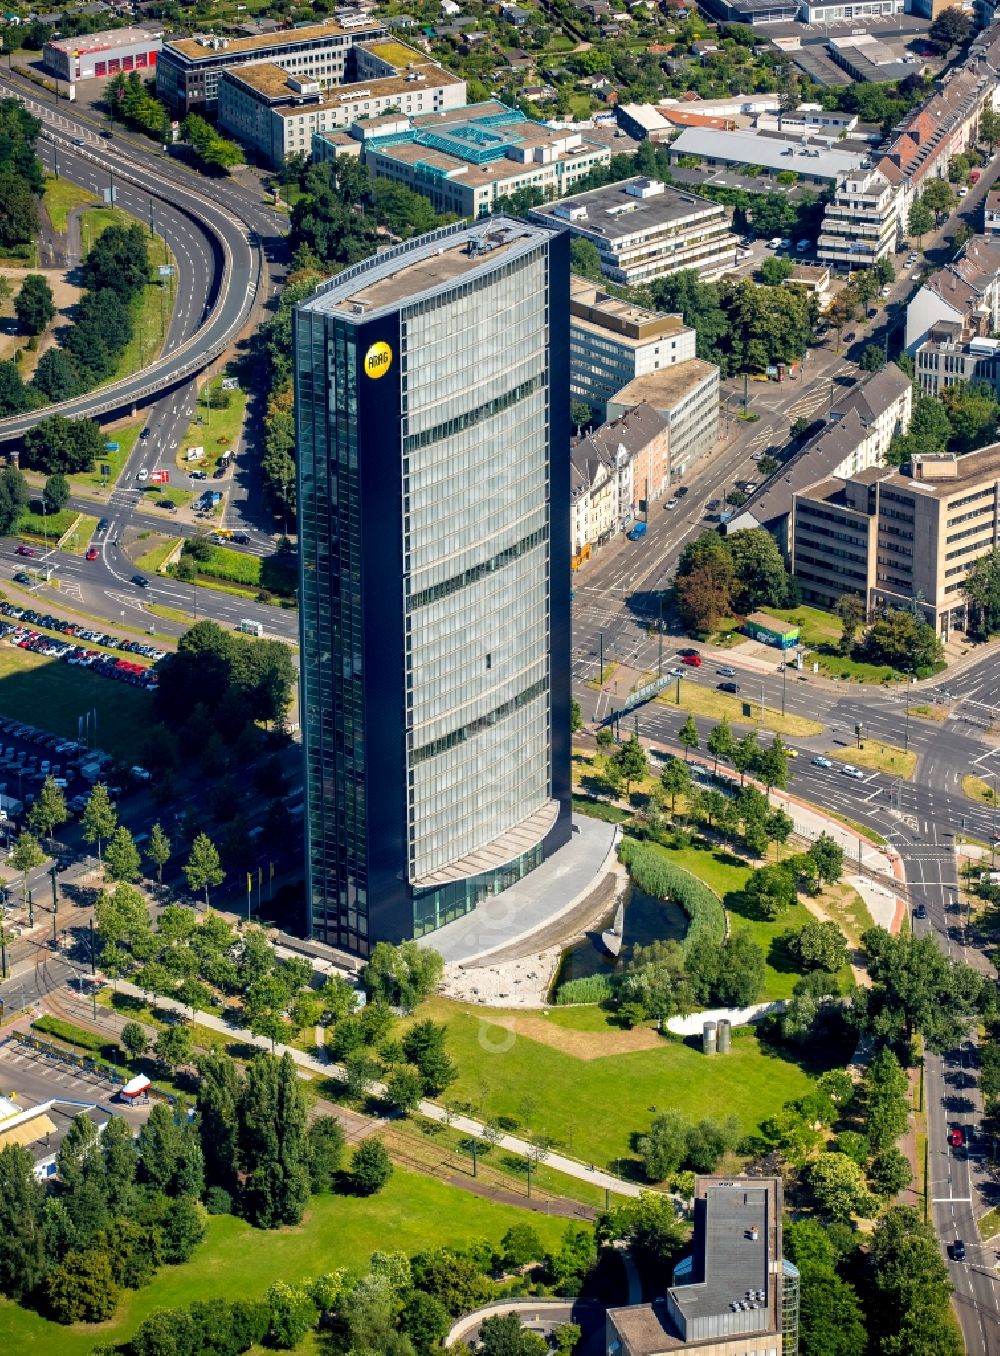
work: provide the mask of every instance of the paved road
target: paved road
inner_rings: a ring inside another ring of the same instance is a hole
[[[111,172],[122,204],[126,191],[138,195],[142,219],[148,219],[150,198],[154,200],[154,218],[161,219],[170,244],[177,242],[178,268],[186,275],[178,294],[181,325],[197,321],[190,336],[171,345],[163,356],[150,362],[143,371],[124,381],[41,411],[0,420],[0,442],[16,439],[31,425],[55,410],[82,416],[121,411],[200,370],[236,337],[248,319],[264,281],[265,256],[257,233],[229,207],[222,207],[209,186],[170,180],[161,168],[84,128],[71,118],[0,78],[0,91],[16,94],[42,122],[49,156],[59,153],[61,175],[100,189],[111,186]],[[210,251],[193,246],[195,231],[209,242]],[[188,219],[183,237],[172,224],[178,216]],[[205,296],[200,312],[195,299]]]

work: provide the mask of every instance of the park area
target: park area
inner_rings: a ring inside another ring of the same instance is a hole
[[[114,1320],[98,1329],[84,1323],[66,1327],[6,1301],[0,1302],[0,1348],[18,1356],[89,1356],[98,1340],[103,1344],[124,1343],[142,1320],[156,1309],[179,1307],[225,1295],[258,1300],[275,1280],[292,1284],[340,1267],[362,1269],[372,1251],[391,1249],[410,1253],[447,1244],[460,1246],[484,1237],[495,1243],[515,1224],[528,1222],[549,1248],[557,1245],[567,1221],[498,1204],[397,1166],[389,1184],[376,1196],[365,1198],[343,1195],[314,1197],[302,1225],[277,1231],[257,1230],[230,1215],[210,1217],[207,1236],[188,1263],[162,1268],[153,1281],[138,1292],[127,1290]]]

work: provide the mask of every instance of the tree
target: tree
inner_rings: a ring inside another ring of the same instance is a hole
[[[868,344],[863,351],[859,365],[861,370],[872,373],[880,371],[886,365],[887,356],[882,346],[877,344]]]
[[[533,1261],[541,1261],[545,1250],[537,1233],[529,1224],[513,1225],[504,1235],[500,1244],[500,1255],[506,1268],[521,1268]]]
[[[22,332],[32,336],[41,335],[56,314],[52,291],[45,277],[39,274],[27,274],[24,279],[14,303],[15,314]]]
[[[698,729],[693,717],[689,715],[678,733],[678,740],[685,750],[685,758],[692,751],[696,750],[700,744],[700,739]]]
[[[70,497],[70,487],[66,476],[61,473],[55,473],[46,479],[42,496],[45,512],[49,514],[58,514],[67,504]]]
[[[748,931],[742,930],[734,933],[725,939],[720,951],[719,965],[715,983],[715,991],[719,1002],[725,1006],[742,1007],[748,1006],[759,999],[764,986],[766,964],[763,951]]]
[[[875,1350],[882,1356],[960,1356],[965,1346],[949,1314],[952,1289],[946,1266],[931,1228],[920,1220],[915,1210],[899,1206],[890,1208],[878,1221],[871,1239],[869,1265],[872,1282],[870,1333]]]
[[[0,532],[8,536],[15,528],[28,502],[27,484],[22,474],[15,468],[9,466],[0,471]]]
[[[332,1191],[336,1186],[341,1168],[345,1141],[342,1127],[335,1117],[327,1115],[317,1116],[310,1124],[307,1132],[310,1184],[313,1194]]]
[[[422,1091],[430,1096],[438,1096],[457,1079],[458,1071],[448,1055],[445,1048],[446,1026],[426,1019],[412,1026],[403,1039],[403,1049],[408,1060],[418,1069],[422,1082]]]
[[[776,286],[780,284],[794,272],[794,264],[790,259],[768,256],[761,265],[760,276],[763,283],[770,286]]]
[[[740,785],[743,786],[746,772],[750,771],[759,753],[756,734],[752,731],[735,743],[731,759],[735,768],[740,773]]]
[[[106,1252],[93,1250],[71,1250],[65,1254],[61,1264],[49,1273],[45,1287],[46,1299],[50,1312],[57,1322],[68,1324],[83,1321],[93,1323],[106,1321],[113,1316],[118,1304],[120,1289],[113,1279],[110,1260]]]
[[[719,724],[710,731],[707,740],[707,749],[713,756],[715,760],[715,770],[717,771],[719,761],[731,761],[735,748],[735,741],[727,718],[723,717]]]
[[[377,942],[359,977],[370,998],[382,998],[388,1005],[410,1011],[433,992],[439,983],[443,972],[443,960],[440,954],[430,948],[422,948],[414,941],[406,941],[396,946],[383,942]]]
[[[120,1043],[133,1060],[140,1058],[148,1048],[149,1042],[144,1029],[141,1024],[135,1021],[129,1021],[124,1025],[120,1034]]]
[[[160,1030],[156,1038],[155,1047],[156,1057],[171,1071],[182,1065],[190,1063],[193,1057],[194,1047],[190,1026],[185,1023],[175,1023]]]
[[[912,204],[909,211],[907,227],[909,236],[916,238],[919,244],[924,236],[932,229],[935,223],[935,218],[930,206],[921,199],[917,199]]]
[[[400,1319],[400,1326],[403,1333],[409,1337],[418,1356],[430,1356],[439,1349],[451,1326],[451,1319],[443,1304],[435,1297],[412,1289],[406,1299]]]
[[[771,534],[762,527],[735,532],[725,539],[733,564],[735,579],[733,604],[742,615],[763,606],[783,606],[788,596],[789,579],[780,550]]]
[[[622,1239],[627,1245],[640,1268],[669,1266],[673,1259],[679,1256],[687,1238],[687,1230],[677,1215],[673,1202],[662,1194],[650,1192],[642,1195],[639,1200],[628,1200],[599,1215],[596,1226],[596,1238],[600,1242]]]
[[[199,1078],[197,1101],[197,1120],[204,1158],[206,1179],[209,1185],[232,1191],[236,1184],[241,1087],[236,1065],[229,1055],[216,1051],[200,1059],[198,1064]]]
[[[677,758],[672,757],[667,760],[661,773],[660,782],[663,789],[670,797],[670,811],[673,816],[677,795],[686,795],[690,792],[692,783],[690,769],[687,763]]]
[[[872,1186],[876,1194],[884,1199],[892,1199],[909,1186],[913,1175],[909,1161],[901,1151],[892,1146],[874,1157],[869,1173]]]
[[[647,755],[636,734],[632,733],[627,741],[620,745],[613,756],[613,761],[625,785],[626,798],[628,798],[632,784],[645,778],[649,771]]]
[[[584,724],[580,704],[575,698],[571,702],[571,729],[573,733],[578,732],[584,728]]]
[[[247,1066],[240,1103],[239,1152],[237,1161],[245,1174],[244,1197],[247,1217],[259,1227],[271,1228],[300,1222],[309,1193],[309,1152],[305,1103],[292,1058],[287,1052],[279,1060],[262,1053],[254,1057]]]
[[[648,1133],[638,1139],[638,1150],[647,1179],[654,1184],[663,1181],[679,1170],[687,1155],[690,1130],[690,1123],[680,1112],[668,1111],[655,1116]]]
[[[157,880],[162,883],[162,871],[171,854],[171,843],[160,823],[156,821],[151,828],[149,838],[145,848],[146,859],[157,869]]]
[[[953,190],[945,179],[934,177],[925,186],[920,200],[934,213],[938,220],[951,212],[954,206],[955,198]]]
[[[799,1331],[801,1356],[855,1356],[866,1349],[867,1339],[863,1313],[857,1295],[852,1286],[840,1278],[836,1270],[837,1257],[830,1237],[831,1231],[815,1220],[807,1219],[788,1224],[784,1231],[785,1253],[798,1269],[802,1278]]]
[[[139,879],[141,872],[141,861],[139,851],[129,830],[120,824],[114,831],[107,845],[105,856],[105,873],[108,879],[114,881],[133,882]]]
[[[572,271],[595,282],[601,282],[603,278],[600,253],[592,241],[576,237],[571,240],[570,254]]]
[[[378,1137],[373,1136],[362,1142],[352,1155],[350,1173],[353,1188],[357,1194],[364,1196],[374,1195],[381,1191],[388,1182],[392,1174],[392,1164],[385,1146]]]
[[[782,788],[787,785],[787,776],[788,754],[780,738],[777,734],[769,747],[758,749],[752,764],[753,771],[763,782],[768,793],[775,786]]]
[[[815,865],[819,875],[828,885],[838,883],[843,872],[844,851],[840,844],[824,831],[810,846],[806,853]]]
[[[290,1350],[298,1346],[318,1321],[319,1313],[314,1301],[306,1290],[291,1286],[282,1280],[272,1283],[264,1298],[270,1313],[269,1345],[282,1350]]]
[[[22,885],[24,897],[27,901],[28,888],[27,881],[29,871],[42,864],[46,860],[36,839],[28,831],[24,830],[18,836],[8,854],[8,861],[13,868],[22,873]]]
[[[98,782],[94,785],[83,811],[80,822],[83,837],[87,843],[97,843],[98,857],[101,860],[101,846],[103,841],[109,839],[117,825],[116,805],[111,801],[106,784]]]
[[[0,1289],[4,1295],[18,1301],[33,1291],[42,1281],[46,1268],[42,1212],[44,1200],[44,1189],[34,1176],[34,1160],[30,1152],[21,1146],[9,1144],[0,1149]]]
[[[404,1115],[416,1109],[423,1094],[423,1080],[419,1071],[414,1065],[398,1065],[392,1071],[386,1081],[386,1097],[390,1104]]]
[[[808,1171],[808,1181],[820,1211],[834,1220],[848,1222],[853,1215],[868,1217],[874,1212],[871,1198],[866,1188],[864,1174],[857,1164],[843,1154],[828,1152],[812,1163]]]
[[[979,140],[991,150],[1000,140],[1000,112],[987,105],[980,114],[979,125]]]
[[[68,821],[69,815],[62,789],[57,784],[51,775],[46,777],[36,800],[27,816],[28,823],[33,832],[51,842],[53,831],[58,827]]]
[[[210,839],[203,833],[199,833],[193,841],[190,856],[183,869],[191,891],[204,890],[206,907],[209,907],[209,889],[221,883],[225,876],[225,872],[221,867],[218,851]]]
[[[928,30],[928,37],[947,51],[956,46],[963,46],[971,36],[973,30],[972,17],[960,10],[945,9],[934,19]]]
[[[847,963],[848,957],[847,943],[837,924],[831,921],[821,922],[812,918],[788,939],[788,947],[803,970],[818,970],[835,974]]]
[[[776,856],[780,857],[780,848],[787,841],[794,829],[794,822],[788,814],[779,808],[775,808],[767,813],[764,822],[764,830],[767,841],[776,843]]]
[[[745,893],[760,916],[773,921],[787,908],[791,907],[796,901],[795,885],[785,865],[763,866],[752,872],[745,886]]]
[[[864,1114],[864,1129],[871,1153],[876,1154],[884,1152],[891,1148],[907,1128],[909,1112],[909,1083],[896,1055],[889,1047],[883,1046],[873,1056],[866,1070],[859,1094],[859,1102]]]
[[[855,594],[844,594],[837,600],[835,611],[842,624],[842,631],[837,650],[841,655],[849,656],[853,648],[856,631],[865,621],[865,607],[861,598]]]

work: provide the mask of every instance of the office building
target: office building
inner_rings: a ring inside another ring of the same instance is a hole
[[[817,255],[820,262],[836,269],[853,271],[861,267],[869,267],[881,259],[891,257],[900,239],[900,224],[895,203],[895,190],[882,173],[875,168],[864,168],[839,178],[832,200],[826,205],[817,246]]]
[[[44,68],[54,76],[70,83],[125,73],[155,71],[164,33],[161,28],[123,28],[114,30],[53,39],[45,43],[42,56]]]
[[[294,335],[301,584],[302,709],[307,789],[309,923],[313,936],[364,956],[375,942],[425,935],[526,876],[570,836],[569,715],[569,236],[499,216],[478,224],[459,223],[379,253],[337,275],[295,311]]]
[[[737,241],[730,231],[732,209],[686,191],[668,187],[655,180],[637,177],[568,197],[563,201],[533,209],[529,216],[544,224],[567,227],[573,234],[591,241],[598,248],[603,273],[612,281],[623,284],[636,284],[685,270],[695,270],[704,278],[715,278],[735,264]]]
[[[782,1186],[780,1178],[727,1178],[697,1177],[695,1189],[692,1253],[674,1268],[672,1283],[654,1303],[609,1309],[606,1318],[606,1356],[777,1356],[795,1356],[798,1350],[800,1276],[796,1268],[782,1256]]]
[[[400,116],[381,122],[354,121],[349,136],[361,145],[364,162],[376,177],[388,179],[427,196],[436,210],[474,218],[491,213],[509,195],[526,188],[538,189],[549,200],[571,193],[596,168],[609,164],[611,150],[584,130],[551,128],[527,118],[519,111],[494,100],[465,107],[463,82],[461,106],[456,98],[444,99],[434,111],[423,112],[400,103]],[[344,137],[315,136],[312,153],[316,160],[330,159],[353,149]]]
[[[353,48],[347,69],[349,83],[337,84],[291,73],[275,63],[262,63],[223,72],[218,87],[218,118],[220,129],[256,151],[269,166],[277,168],[290,153],[311,156],[314,136],[378,118],[391,111],[395,127],[400,119],[465,107],[466,82],[397,41],[383,41]]]
[[[157,94],[176,118],[182,118],[189,112],[216,111],[219,85],[223,71],[269,62],[299,80],[318,82],[321,86],[343,84],[349,54],[357,43],[386,35],[381,21],[369,20],[347,26],[332,21],[243,38],[229,38],[210,35],[171,39],[164,44],[157,63]]]
[[[884,607],[916,608],[943,639],[968,627],[968,607],[963,585],[974,562],[1000,546],[1000,445],[996,444],[958,457],[950,452],[918,456],[898,470],[881,466],[846,478],[828,478],[795,494],[792,567],[805,599],[830,608],[843,593],[854,592],[863,598],[870,614]]]
[[[637,377],[695,359],[696,353],[696,331],[684,323],[679,315],[654,312],[612,296],[587,279],[573,275],[571,282],[570,319],[570,382],[572,399],[587,403],[600,419],[606,418],[607,402]]]
[[[698,460],[711,449],[719,435],[720,375],[718,366],[696,358],[634,378],[607,403],[608,418],[617,419],[639,404],[648,404],[666,420],[668,427],[670,477],[678,482]]]

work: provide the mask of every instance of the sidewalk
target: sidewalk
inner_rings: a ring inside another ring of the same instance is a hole
[[[613,1175],[556,1152],[550,1152],[544,1159],[545,1165],[575,1179],[617,1194],[637,1198],[643,1193],[640,1188]],[[307,1076],[346,1078],[344,1067],[334,1062],[327,1062],[287,1045],[275,1044],[274,1053],[280,1057],[287,1053]],[[442,1107],[430,1101],[421,1101],[417,1108],[420,1114],[431,1120],[456,1128],[466,1134],[481,1138],[485,1128],[482,1123],[469,1117],[450,1114]],[[195,1018],[199,1023],[228,1037],[270,1052],[270,1041],[243,1028],[233,1027],[213,1014],[197,1012]],[[502,1135],[497,1142],[499,1147],[521,1157],[528,1157],[533,1147],[529,1142],[511,1135]],[[191,1016],[189,1009],[175,999],[156,996],[156,1006],[177,1012],[188,1020]],[[118,990],[144,1000],[148,997],[140,988],[126,981],[119,981]],[[377,1095],[384,1093],[384,1083],[374,1082],[371,1090]]]

